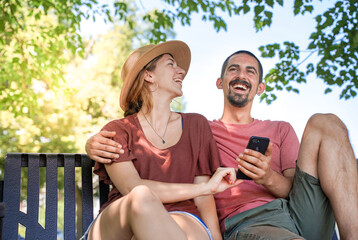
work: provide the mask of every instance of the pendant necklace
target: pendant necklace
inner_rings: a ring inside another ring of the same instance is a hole
[[[163,136],[160,136],[154,128],[150,123],[143,112],[142,110],[142,113],[145,119],[152,129],[157,136],[161,139],[163,144],[165,144],[166,143],[164,139],[167,129],[170,119],[171,115],[171,113],[170,113],[167,124],[166,125]]]

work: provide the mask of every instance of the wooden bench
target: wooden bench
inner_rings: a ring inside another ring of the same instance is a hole
[[[86,154],[57,154],[47,153],[41,154],[13,153],[7,153],[5,161],[4,183],[3,190],[3,200],[6,206],[6,210],[2,232],[2,239],[18,239],[19,224],[26,228],[26,239],[57,239],[58,195],[58,172],[59,168],[63,168],[64,176],[64,210],[63,214],[64,218],[64,224],[63,235],[66,240],[78,239],[86,230],[96,214],[93,205],[93,192],[92,174],[94,163]],[[82,201],[82,220],[80,224],[76,223],[76,214],[75,171],[76,167],[81,169]],[[45,168],[46,176],[45,185],[46,189],[45,206],[45,226],[43,227],[39,222],[39,217],[40,169]],[[27,212],[20,211],[21,172],[23,168],[28,168],[27,201]],[[109,186],[99,182],[99,206],[106,202],[108,198]]]

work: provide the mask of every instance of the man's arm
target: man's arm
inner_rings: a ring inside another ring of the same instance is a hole
[[[119,154],[123,154],[124,152],[121,145],[110,139],[114,137],[116,133],[114,132],[104,131],[102,131],[90,137],[87,141],[85,147],[85,149],[90,158],[98,162],[103,163],[112,163],[111,159],[120,157],[119,156]]]
[[[278,173],[271,168],[271,163],[272,143],[270,143],[265,155],[253,150],[245,149],[244,153],[239,154],[237,159],[239,164],[238,166],[241,171],[245,174],[250,177],[258,184],[262,185],[276,197],[287,198],[293,183],[293,177],[295,173],[295,169],[291,168],[284,171],[282,175]]]
[[[275,197],[282,198],[287,198],[292,187],[294,175],[295,173],[295,168],[291,168],[286,170],[285,170],[282,175],[273,170],[271,168],[271,171],[273,171],[273,175],[269,178],[268,178],[266,182],[262,184],[265,188],[269,190]]]

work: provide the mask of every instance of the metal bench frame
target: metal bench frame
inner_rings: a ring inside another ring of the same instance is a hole
[[[93,193],[92,174],[94,163],[86,154],[68,154],[40,153],[36,154],[18,153],[7,153],[5,161],[4,186],[3,189],[3,200],[6,206],[6,212],[2,234],[3,239],[18,239],[18,228],[19,224],[23,225],[26,229],[26,239],[57,239],[58,184],[58,167],[64,167],[64,239],[69,240],[79,238],[86,230],[93,219],[94,214],[93,209]],[[76,229],[76,225],[75,221],[76,217],[75,178],[75,168],[81,168],[82,176],[82,229]],[[38,223],[40,180],[40,167],[46,167],[46,199],[45,228]],[[21,168],[28,168],[27,209],[27,214],[19,210],[20,205],[21,173]],[[107,201],[108,197],[109,187],[101,182],[99,183],[100,201],[100,206]]]

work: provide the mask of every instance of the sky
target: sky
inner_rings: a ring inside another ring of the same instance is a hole
[[[194,16],[190,26],[183,27],[179,23],[175,24],[174,29],[176,35],[174,39],[181,40],[187,43],[191,49],[192,56],[191,65],[183,84],[184,100],[186,104],[185,112],[195,112],[203,115],[210,120],[221,118],[223,109],[223,96],[222,91],[216,88],[216,81],[219,76],[223,61],[232,53],[238,50],[248,50],[252,52],[261,60],[265,75],[274,66],[276,59],[268,59],[262,58],[258,50],[260,46],[272,43],[282,43],[286,41],[292,41],[305,50],[309,43],[308,38],[315,28],[314,16],[324,12],[328,7],[333,6],[334,2],[327,0],[322,2],[316,2],[313,14],[307,14],[303,16],[293,16],[291,1],[285,1],[285,6],[275,8],[271,27],[257,33],[253,26],[252,14],[224,18],[227,24],[227,31],[216,32],[210,22],[204,22],[200,20],[200,16]],[[259,101],[258,96],[255,100],[252,111],[252,117],[263,120],[280,120],[289,122],[296,132],[300,140],[307,121],[314,113],[333,113],[340,117],[349,130],[350,139],[357,159],[358,155],[358,97],[348,100],[339,100],[340,89],[335,87],[332,93],[324,94],[326,86],[321,79],[311,75],[306,84],[298,85],[300,94],[288,93],[284,91],[276,92],[278,99],[270,105]],[[148,10],[156,6],[160,9],[167,6],[159,0],[151,1],[142,1],[136,0],[143,10]],[[96,30],[100,33],[106,29],[99,20],[94,24],[85,24],[81,27],[83,32]]]

